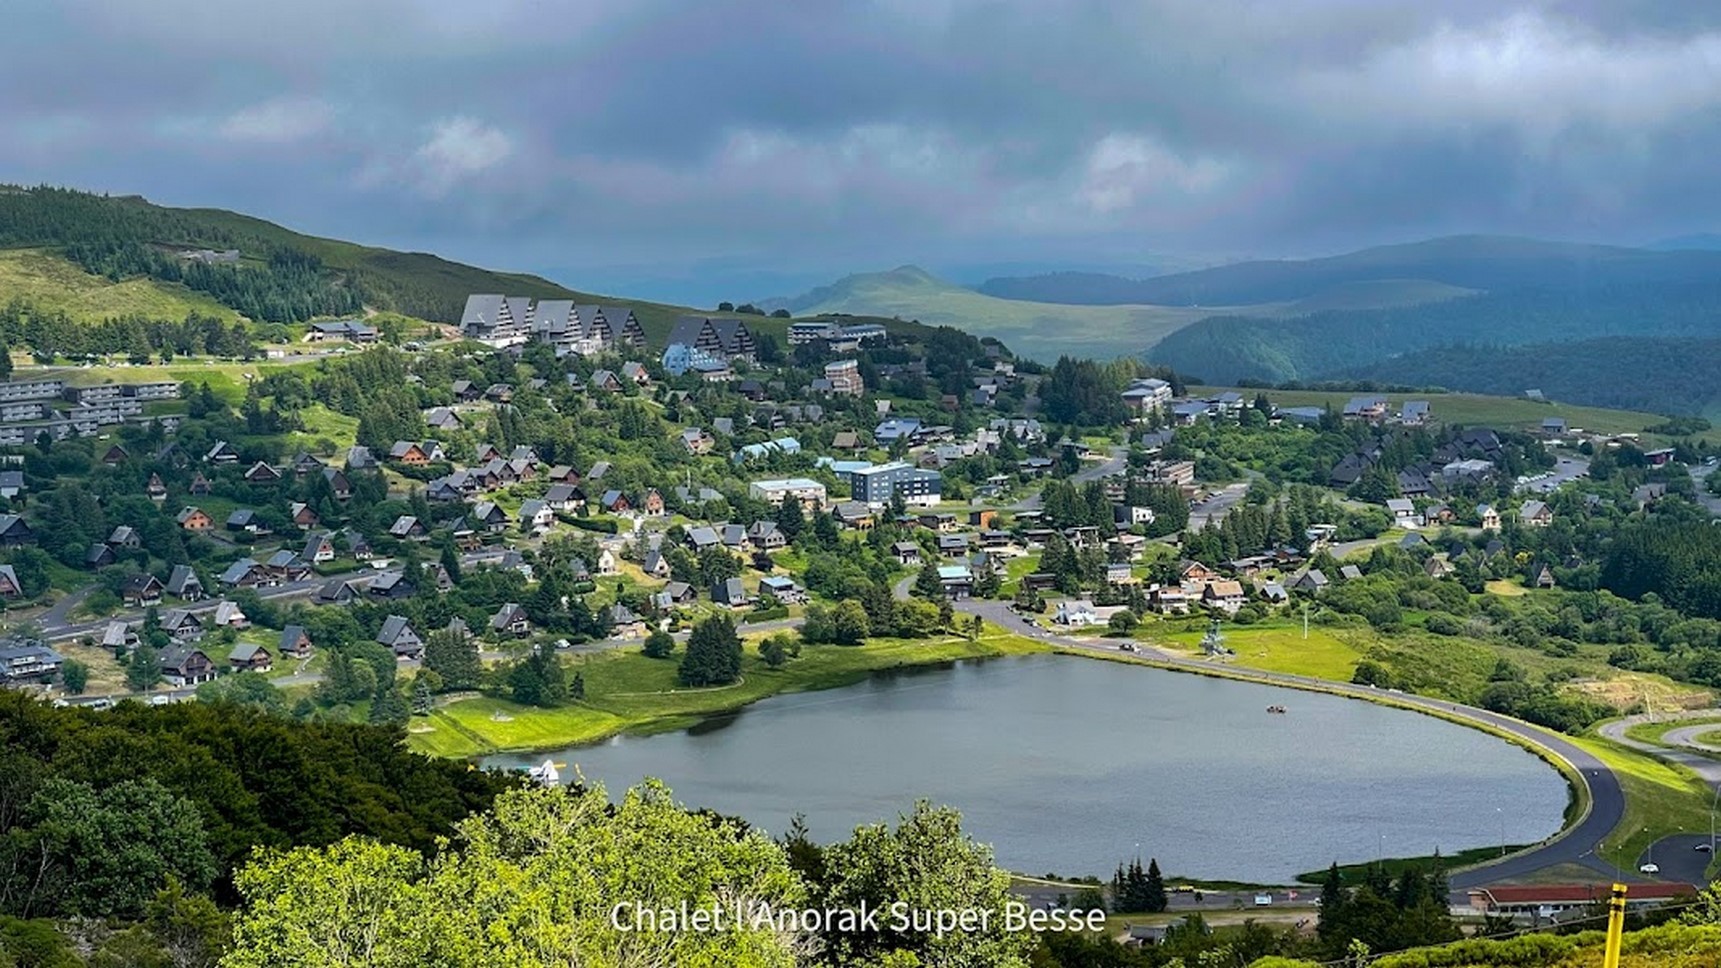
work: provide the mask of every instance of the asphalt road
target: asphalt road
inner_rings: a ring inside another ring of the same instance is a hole
[[[1210,524],[1218,525],[1234,506],[1240,503],[1247,494],[1248,486],[1247,482],[1238,482],[1225,486],[1194,505],[1191,509],[1186,530],[1190,532],[1198,531]]]
[[[1580,457],[1560,457],[1555,467],[1546,478],[1515,485],[1516,493],[1539,494],[1543,495],[1550,494],[1565,484],[1588,475],[1590,463],[1588,459]]]
[[[1721,804],[1721,762],[1699,750],[1704,747],[1694,743],[1694,736],[1717,728],[1712,724],[1686,727],[1669,731],[1662,736],[1673,746],[1688,745],[1691,749],[1672,749],[1667,746],[1645,743],[1629,738],[1625,730],[1639,723],[1668,720],[1663,716],[1638,715],[1606,724],[1598,731],[1606,738],[1689,769],[1716,791],[1717,802]],[[1652,862],[1660,868],[1657,878],[1703,885],[1707,883],[1705,872],[1713,855],[1695,850],[1696,844],[1710,844],[1709,831],[1666,836],[1654,843],[1637,862],[1641,865]],[[1721,709],[1683,711],[1675,718],[1682,719],[1721,714]]]
[[[1110,450],[1107,458],[1084,468],[1069,477],[1069,482],[1076,484],[1081,484],[1124,472],[1127,462],[1127,449],[1121,446],[1113,446]],[[1040,493],[1036,492],[1011,507],[1013,511],[1031,511],[1040,509],[1042,501]]]
[[[1395,704],[1464,721],[1521,739],[1553,752],[1576,770],[1590,793],[1591,809],[1576,825],[1538,846],[1500,860],[1452,874],[1450,881],[1456,894],[1477,885],[1518,878],[1555,865],[1578,865],[1611,880],[1620,874],[1596,855],[1596,847],[1620,822],[1624,813],[1624,798],[1617,777],[1604,763],[1555,734],[1486,710],[1409,694],[1395,693],[1389,697]],[[958,611],[975,614],[1044,642],[1084,652],[1117,656],[1119,640],[1097,640],[1063,636],[1034,624],[1031,628],[1006,602],[969,599],[955,604]],[[1274,685],[1316,690],[1362,699],[1382,699],[1379,689],[1299,676],[1227,667],[1227,673]],[[1168,653],[1138,642],[1136,656],[1168,669],[1195,672],[1212,670],[1210,661]]]

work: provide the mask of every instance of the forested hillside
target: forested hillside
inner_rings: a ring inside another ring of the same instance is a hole
[[[1520,346],[1448,346],[1418,351],[1345,371],[1340,378],[1396,385],[1456,388],[1482,393],[1510,396],[1531,388],[1540,389],[1550,399],[1569,403],[1670,414],[1701,414],[1708,410],[1721,392],[1713,374],[1721,371],[1721,340],[1621,336],[1567,343],[1542,343]]]
[[[114,280],[147,278],[201,292],[257,321],[291,323],[319,316],[356,313],[366,306],[440,322],[456,322],[468,293],[491,292],[628,305],[650,332],[667,331],[676,308],[580,293],[536,276],[489,271],[421,253],[405,253],[302,235],[260,219],[220,210],[166,208],[137,197],[112,197],[64,189],[0,187],[0,248],[46,247],[92,273]],[[239,263],[205,263],[181,258],[181,251],[239,249]]]
[[[1721,312],[1721,277],[1674,284],[1591,285],[1559,290],[1526,290],[1496,293],[1396,309],[1318,313],[1294,319],[1271,319],[1241,316],[1213,317],[1169,335],[1149,352],[1149,359],[1211,382],[1310,380],[1349,373],[1402,354],[1451,345],[1513,345],[1587,340],[1607,336],[1708,337],[1718,335],[1717,314]],[[1467,382],[1452,386],[1456,389],[1482,389]]]

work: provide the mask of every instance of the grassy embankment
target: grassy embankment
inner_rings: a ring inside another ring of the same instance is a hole
[[[1504,654],[1533,674],[1559,668],[1576,669],[1587,675],[1631,679],[1628,690],[1650,688],[1668,695],[1680,687],[1657,677],[1638,676],[1607,668],[1604,657],[1586,656],[1557,661],[1538,652],[1469,640],[1423,636],[1400,642],[1365,629],[1312,627],[1304,640],[1300,625],[1280,623],[1227,629],[1225,642],[1237,655],[1228,661],[1215,663],[1211,674],[1247,677],[1249,669],[1285,673],[1347,683],[1358,661],[1367,656],[1391,667],[1411,668],[1421,677],[1458,686],[1482,682],[1494,662]],[[1707,829],[1712,794],[1699,778],[1685,769],[1596,736],[1564,737],[1610,765],[1618,775],[1628,803],[1621,824],[1599,845],[1601,857],[1623,868],[1634,869],[1640,854],[1654,839],[1683,830]],[[1196,652],[1201,633],[1189,630],[1171,631],[1155,638],[1150,624],[1142,637],[1166,648]],[[1570,781],[1577,779],[1568,765],[1554,763]],[[1574,819],[1586,808],[1575,803],[1567,818]],[[1470,861],[1447,858],[1454,868]],[[1381,695],[1379,701],[1392,702],[1390,693]],[[1523,745],[1520,739],[1501,737]]]
[[[63,257],[42,249],[0,249],[0,291],[9,298],[20,297],[45,312],[62,312],[73,321],[88,322],[133,315],[154,319],[181,320],[193,312],[231,322],[238,314],[209,297],[180,285],[139,278],[117,282],[89,273]]]
[[[489,697],[462,699],[440,707],[424,725],[415,725],[408,741],[414,749],[439,756],[466,757],[507,750],[551,749],[595,741],[621,732],[654,732],[687,727],[703,716],[734,710],[776,694],[826,689],[854,683],[879,670],[1045,651],[1044,646],[993,626],[976,641],[955,637],[921,640],[879,639],[856,647],[810,646],[781,669],[772,670],[756,655],[757,636],[746,640],[742,680],[734,685],[707,689],[678,688],[676,674],[680,650],[669,660],[646,659],[634,648],[586,657],[572,667],[583,675],[588,699],[556,709],[536,709]]]
[[[1645,413],[1533,401],[1528,399],[1463,393],[1384,394],[1395,411],[1408,399],[1429,400],[1434,420],[1470,426],[1487,425],[1503,428],[1537,428],[1546,417],[1563,417],[1570,427],[1601,433],[1621,433],[1640,432],[1645,428],[1665,421],[1666,417]],[[1282,407],[1331,405],[1341,409],[1348,400],[1358,394],[1346,391],[1268,390],[1210,387],[1191,387],[1190,393],[1205,395],[1236,389],[1250,399],[1263,391],[1274,404]]]

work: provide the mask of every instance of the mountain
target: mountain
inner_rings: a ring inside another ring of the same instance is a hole
[[[1644,248],[1657,251],[1670,251],[1691,250],[1714,251],[1721,250],[1721,234],[1713,233],[1700,233],[1664,239],[1648,244]]]
[[[762,304],[765,309],[785,308],[797,315],[840,313],[913,319],[928,325],[948,325],[1003,340],[1017,353],[1049,361],[1065,353],[1103,358],[1137,354],[1163,336],[1212,312],[1192,308],[1142,305],[1126,306],[1076,306],[1001,299],[951,284],[915,266],[903,266],[887,272],[852,275],[794,298],[770,300]]]
[[[182,317],[187,308],[219,310],[222,306],[262,322],[301,322],[314,316],[351,314],[366,308],[393,311],[437,322],[457,322],[468,293],[491,292],[623,305],[632,308],[650,337],[663,338],[682,308],[579,292],[537,276],[486,270],[423,253],[409,253],[305,235],[255,217],[218,209],[180,209],[155,205],[138,196],[115,197],[55,188],[26,188],[0,185],[0,299],[54,289],[50,277],[60,273],[82,292],[120,286],[137,291],[122,298],[104,292],[68,309],[69,314],[100,317],[131,312]],[[180,251],[239,251],[239,263],[200,264],[180,258]],[[49,301],[31,300],[44,309],[58,308]]]
[[[1280,304],[1317,297],[1337,287],[1359,284],[1434,284],[1471,290],[1581,287],[1600,275],[1614,282],[1656,283],[1681,281],[1721,269],[1721,253],[1685,250],[1661,251],[1495,236],[1471,235],[1376,247],[1330,257],[1302,260],[1253,261],[1138,280],[1088,274],[1060,274],[1022,279],[993,279],[983,289],[995,295],[1082,304],[1143,303],[1180,306]]]
[[[1564,343],[1543,343],[1515,346],[1448,346],[1421,350],[1326,376],[1351,381],[1370,381],[1391,385],[1454,388],[1510,397],[1529,389],[1541,389],[1549,399],[1595,407],[1681,415],[1711,415],[1721,409],[1721,389],[1712,376],[1721,369],[1721,338],[1696,338],[1618,336]]]

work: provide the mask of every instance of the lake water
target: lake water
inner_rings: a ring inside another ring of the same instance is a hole
[[[842,839],[856,824],[893,819],[921,797],[960,808],[967,832],[994,847],[999,864],[1020,872],[1108,876],[1121,859],[1156,857],[1167,874],[1286,883],[1296,873],[1345,862],[1538,840],[1559,829],[1568,795],[1564,780],[1538,757],[1492,736],[1427,716],[1357,700],[1067,656],[1033,656],[893,672],[838,690],[775,697],[683,732],[618,738],[552,754],[554,761],[608,786],[612,796],[648,775],[663,779],[684,803],[740,816],[776,834],[800,811],[819,841]],[[484,765],[512,768],[543,762],[543,754],[490,756]],[[1289,707],[1285,716],[1265,712],[1273,704]]]

